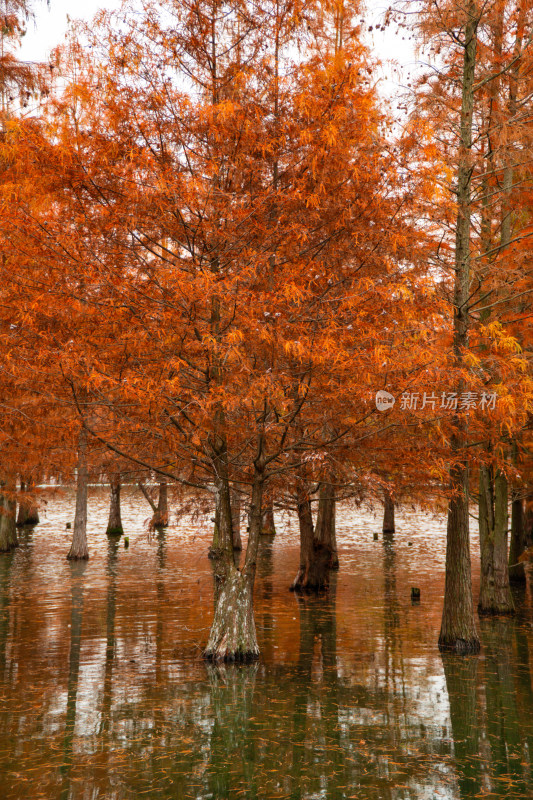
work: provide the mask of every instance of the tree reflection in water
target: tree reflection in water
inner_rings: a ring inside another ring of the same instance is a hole
[[[61,800],[68,800],[71,796],[71,787],[70,780],[73,761],[73,747],[76,716],[78,685],[80,666],[80,654],[82,638],[83,608],[83,580],[87,565],[87,561],[69,561],[72,579],[71,586],[71,595],[72,601],[71,610],[69,663],[66,720],[63,744],[63,762],[60,768],[62,779]]]
[[[480,627],[484,647],[480,657],[440,656],[434,647],[440,616],[424,592],[421,604],[410,605],[410,578],[425,563],[395,535],[380,543],[344,545],[343,571],[333,575],[329,593],[321,596],[294,596],[287,589],[298,555],[298,547],[280,532],[274,541],[262,537],[256,584],[257,627],[263,655],[258,665],[210,667],[201,660],[201,646],[212,615],[212,566],[206,555],[211,531],[198,543],[198,527],[180,537],[172,527],[151,537],[133,535],[128,552],[103,536],[89,563],[66,563],[62,534],[22,534],[20,549],[0,558],[0,799],[21,800],[21,785],[25,797],[73,800],[101,797],[123,800],[145,796],[155,800],[265,800],[325,800],[355,797],[365,800],[468,800],[485,795],[501,800],[524,800],[531,796],[533,736],[533,647],[531,593],[519,595],[517,619],[484,619]],[[439,601],[442,573],[434,574],[431,594]],[[102,520],[107,516],[107,495],[102,500]]]

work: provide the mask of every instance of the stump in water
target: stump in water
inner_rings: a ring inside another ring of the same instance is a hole
[[[110,507],[108,523],[106,533],[109,536],[114,537],[118,537],[122,536],[124,532],[121,520],[121,513],[120,500],[121,488],[120,475],[114,475],[110,481]]]
[[[68,560],[87,560],[89,556],[86,533],[87,521],[88,468],[87,467],[87,433],[84,426],[79,433],[78,446],[77,480],[76,495],[76,507],[72,542],[70,550],[67,556]]]

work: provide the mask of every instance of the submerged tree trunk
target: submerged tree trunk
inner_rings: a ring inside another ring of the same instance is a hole
[[[508,489],[506,476],[498,470],[493,481],[491,467],[481,466],[480,472],[479,528],[480,538],[481,569],[480,592],[478,610],[479,614],[514,614],[514,604],[510,588],[507,547],[508,533]]]
[[[525,519],[523,503],[522,499],[513,493],[511,521],[511,534],[509,552],[509,579],[511,583],[522,584],[526,582],[526,577],[524,562],[519,562],[519,558],[527,548],[527,541],[525,527]]]
[[[468,475],[466,467],[461,464],[451,470],[453,484],[460,487],[459,493],[450,499],[448,517],[444,605],[439,642],[439,649],[452,651],[462,654],[479,652],[480,642],[475,626],[472,591],[468,514]]]
[[[17,519],[16,523],[17,527],[32,526],[39,524],[39,515],[37,507],[35,503],[25,497],[26,492],[32,490],[34,486],[32,481],[25,482],[21,480],[21,489]]]
[[[384,506],[383,529],[383,533],[395,533],[395,507],[393,499],[390,493],[387,490],[384,495]]]
[[[121,517],[121,510],[120,501],[121,487],[120,474],[114,474],[110,480],[110,509],[107,530],[106,532],[108,536],[122,536],[124,532]]]
[[[0,552],[7,552],[18,546],[18,541],[16,525],[16,511],[15,486],[10,480],[0,484]],[[5,493],[2,491],[5,487]]]
[[[253,594],[258,546],[261,529],[261,513],[262,473],[256,473],[252,493],[249,536],[244,567],[242,571],[236,567],[233,558],[233,548],[231,530],[220,536],[221,551],[215,563],[215,613],[204,655],[207,660],[216,662],[225,661],[249,662],[257,659],[259,655],[253,608]],[[223,512],[224,506],[230,503],[221,502],[219,520],[228,516],[231,523],[231,513]]]
[[[76,507],[72,543],[67,558],[71,560],[85,560],[89,558],[86,533],[87,523],[87,505],[88,483],[87,450],[87,431],[83,425],[80,432],[78,442],[77,484],[76,491]]]
[[[329,582],[329,567],[332,556],[331,546],[327,539],[322,539],[323,525],[320,534],[320,539],[316,538],[313,523],[310,498],[302,492],[298,498],[297,507],[300,531],[300,562],[297,574],[291,586],[291,591],[318,592],[327,589]]]
[[[455,245],[454,309],[453,328],[453,352],[455,368],[461,371],[464,367],[464,351],[468,347],[470,316],[470,251],[472,202],[471,195],[472,163],[471,158],[478,15],[477,4],[472,0],[468,0],[464,13],[464,48],[461,89],[460,136],[457,172],[457,211]],[[468,465],[465,456],[457,463],[453,464],[450,470],[450,486],[452,491],[448,511],[445,588],[442,620],[439,642],[440,649],[462,653],[479,651],[480,643],[475,625],[472,592],[468,518],[468,502],[469,498]],[[456,432],[451,438],[452,449],[459,458],[467,442],[466,424],[463,418],[456,416],[453,421]]]

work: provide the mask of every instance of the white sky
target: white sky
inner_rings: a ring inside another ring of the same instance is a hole
[[[50,51],[58,44],[62,42],[68,25],[67,16],[90,20],[100,8],[119,8],[121,0],[50,0],[50,9],[47,8],[45,0],[35,0],[35,22],[28,22],[28,30],[18,54],[21,59],[31,61],[47,61]],[[385,32],[373,31],[367,39],[382,62],[396,61],[401,70],[388,66],[385,71],[387,78],[383,87],[386,94],[393,97],[401,91],[401,85],[407,82],[409,70],[414,66],[413,42],[402,38],[406,33],[395,33],[391,26]],[[374,25],[379,22],[388,5],[386,0],[367,0],[368,12],[366,16],[368,24]]]

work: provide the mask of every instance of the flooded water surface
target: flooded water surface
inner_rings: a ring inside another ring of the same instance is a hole
[[[0,555],[0,799],[78,800],[148,798],[333,800],[339,798],[418,800],[533,797],[533,613],[529,588],[516,592],[517,617],[481,621],[482,654],[475,657],[440,657],[437,647],[444,582],[445,520],[409,510],[397,513],[397,534],[373,540],[381,521],[379,514],[345,505],[338,511],[339,570],[326,597],[298,597],[287,590],[299,564],[296,519],[277,517],[277,536],[262,538],[255,592],[255,616],[262,659],[252,666],[213,667],[201,660],[213,613],[213,573],[207,553],[211,535],[209,518],[173,520],[164,533],[147,533],[148,505],[132,486],[123,489],[123,522],[131,546],[107,539],[108,490],[95,487],[90,494],[88,563],[67,563],[74,498],[71,490],[48,494],[40,526],[20,534],[21,546],[11,554]],[[474,591],[477,597],[477,539],[473,537]],[[421,589],[421,602],[410,601],[413,585]]]

